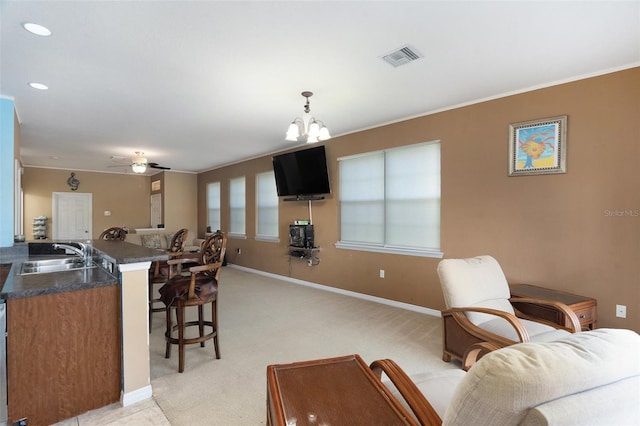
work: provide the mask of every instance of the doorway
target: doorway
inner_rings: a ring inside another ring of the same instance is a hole
[[[55,240],[83,240],[92,239],[92,193],[76,193],[54,192],[52,198],[52,238]]]
[[[152,194],[150,202],[151,209],[150,207],[151,215],[150,219],[151,221],[151,228],[155,228],[162,223],[162,194]]]

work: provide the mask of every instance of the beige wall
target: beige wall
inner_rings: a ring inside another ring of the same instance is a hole
[[[442,205],[441,248],[447,258],[490,254],[499,260],[509,281],[534,284],[594,297],[598,302],[599,327],[619,327],[640,330],[640,196],[637,162],[640,157],[640,67],[619,72],[459,108],[333,139],[326,143],[333,194],[323,201],[313,202],[313,216],[321,263],[313,267],[287,256],[288,226],[293,220],[309,218],[306,202],[280,202],[280,243],[255,242],[255,174],[272,169],[270,155],[200,174],[198,178],[198,232],[203,233],[206,226],[206,183],[221,181],[222,206],[228,205],[228,185],[230,177],[247,176],[247,240],[229,238],[227,253],[231,263],[313,282],[435,309],[443,309],[443,300],[436,269],[439,259],[383,254],[336,249],[333,244],[339,239],[338,227],[337,158],[352,154],[434,140],[442,141]],[[567,174],[508,177],[508,127],[510,123],[550,117],[568,115],[567,150]],[[615,304],[627,304],[627,319],[615,319]],[[223,206],[221,218],[223,231],[228,230],[228,213]],[[379,279],[379,269],[385,269],[385,279]],[[620,217],[611,214],[616,211],[628,212]]]
[[[166,229],[173,230],[185,228],[195,231],[197,227],[197,194],[196,189],[197,175],[189,173],[171,172],[162,172],[152,176],[89,172],[75,172],[80,184],[77,193],[93,193],[93,235],[96,239],[103,230],[112,226],[126,226],[131,230],[150,227],[150,207],[151,181],[160,180],[163,203],[163,217]],[[52,192],[72,192],[66,182],[72,171],[27,167],[23,177],[23,188],[25,195],[25,236],[31,240],[33,218],[43,215],[49,218],[49,227],[51,227]],[[104,216],[104,210],[110,211],[112,216]],[[48,228],[48,237],[52,235],[51,228]]]
[[[162,173],[163,177],[162,187],[163,197],[163,218],[166,229],[174,231],[185,227],[193,232],[197,229],[197,193],[196,189],[197,181],[197,174],[167,171]],[[191,235],[187,238],[190,240],[195,235]]]
[[[77,193],[92,193],[93,206],[92,223],[93,238],[97,238],[102,231],[108,227],[125,225],[131,229],[150,226],[150,177],[141,175],[88,172],[79,171],[75,174],[80,183]],[[25,233],[28,240],[32,238],[32,226],[33,218],[43,215],[49,218],[48,237],[52,236],[52,192],[72,192],[66,182],[72,171],[26,167],[23,177]],[[104,211],[110,211],[112,216],[104,216]]]

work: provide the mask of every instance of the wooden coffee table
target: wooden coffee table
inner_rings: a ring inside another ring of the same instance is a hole
[[[347,356],[286,364],[273,365],[267,366],[267,424],[272,426],[333,425],[347,424],[352,425],[414,425],[418,424],[398,402],[358,355]]]

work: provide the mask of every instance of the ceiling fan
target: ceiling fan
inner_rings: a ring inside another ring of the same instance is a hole
[[[165,170],[170,170],[169,167],[162,166],[157,163],[153,162],[148,162],[147,158],[143,156],[145,152],[135,151],[136,156],[132,157],[130,162],[126,163],[127,165],[131,166],[132,171],[135,173],[142,174],[147,170],[147,167],[156,169]],[[119,159],[124,159],[122,157],[111,156],[112,161],[119,162]]]

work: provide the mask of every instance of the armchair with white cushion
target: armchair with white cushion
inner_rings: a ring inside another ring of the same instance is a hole
[[[598,329],[579,333],[571,334],[552,342],[516,344],[491,351],[484,356],[467,371],[456,369],[408,376],[395,362],[387,359],[372,362],[371,368],[421,425],[528,425],[532,426],[551,425],[640,425],[640,335],[629,329]]]
[[[568,319],[569,327],[523,314],[512,307],[510,291],[507,280],[499,264],[493,257],[485,255],[464,259],[445,259],[440,262],[437,269],[443,292],[446,308],[442,311],[443,327],[443,361],[448,362],[453,358],[463,361],[468,350],[473,348],[480,357],[486,352],[482,346],[473,346],[479,343],[487,342],[499,348],[523,342],[540,342],[551,341],[581,330],[579,320],[573,311],[565,304],[547,300],[520,297],[517,301],[541,305],[559,312]],[[463,369],[470,367],[463,363]]]

